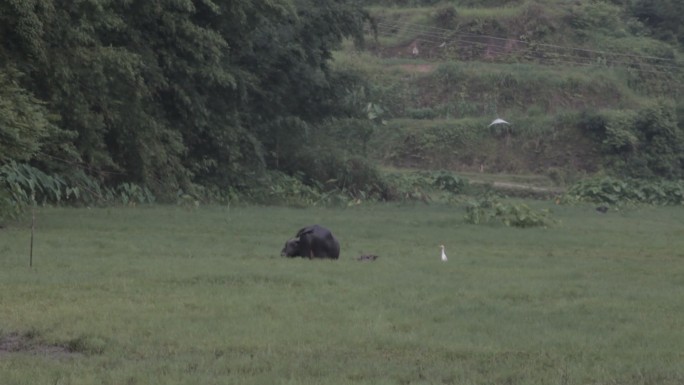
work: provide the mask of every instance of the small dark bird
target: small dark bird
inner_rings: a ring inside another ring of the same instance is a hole
[[[358,261],[375,261],[378,257],[377,255],[373,255],[370,254],[366,255],[362,255],[357,258]]]
[[[608,207],[604,205],[602,205],[597,207],[596,206],[596,211],[597,211],[601,213],[607,213],[608,209]]]

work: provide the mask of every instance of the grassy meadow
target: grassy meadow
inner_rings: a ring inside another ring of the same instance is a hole
[[[37,213],[33,269],[28,269],[29,223],[25,221],[0,229],[0,384],[623,384],[684,384],[684,208],[641,207],[599,214],[590,206],[555,206],[549,202],[526,202],[538,208],[551,208],[560,224],[551,228],[520,229],[494,225],[476,226],[463,223],[463,208],[441,205],[363,205],[344,209],[257,207],[201,207],[193,210],[168,206],[99,209],[41,208]],[[338,262],[280,258],[283,243],[302,226],[314,223],[329,226],[342,242],[342,255]],[[369,253],[381,256],[376,262],[357,262],[356,256]],[[439,245],[445,244],[449,262],[441,263]]]

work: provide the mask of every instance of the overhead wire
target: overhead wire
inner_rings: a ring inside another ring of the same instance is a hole
[[[647,73],[662,74],[672,74],[672,72],[640,67],[634,67],[639,66],[643,64],[635,63],[624,63],[612,61],[612,62],[597,63],[596,58],[584,58],[561,54],[553,54],[553,56],[536,56],[524,51],[517,51],[525,58],[531,61],[535,61],[544,64],[565,64],[577,66],[607,66],[610,64],[621,64],[621,66],[625,68]],[[503,48],[499,47],[489,47],[489,52],[496,54],[510,54],[511,50],[507,51]],[[417,38],[416,41],[422,41],[435,44],[435,40]],[[471,44],[486,47],[488,43],[476,42],[467,42]]]
[[[418,35],[415,40],[443,46],[459,43],[480,47],[486,47],[489,53],[498,54],[521,54],[526,58],[544,63],[558,63],[574,65],[605,65],[622,66],[642,72],[669,74],[673,71],[678,71],[683,68],[675,59],[610,51],[571,47],[542,43],[534,43],[519,39],[485,35],[479,35],[459,32],[454,30],[411,23],[401,22],[388,23],[381,22],[377,24],[377,32],[380,36],[389,37],[395,37],[398,32],[402,31]],[[508,46],[491,45],[491,40],[507,42]],[[481,41],[483,39],[489,40],[487,42]]]
[[[452,30],[444,30],[437,32],[430,31],[430,27],[426,27],[427,30],[417,28],[414,24],[407,23],[403,30],[431,39],[431,42],[435,44],[440,43],[432,39],[437,39],[443,43],[450,42],[462,42],[475,45],[486,45],[490,48],[498,46],[473,39],[501,40],[509,43],[516,43],[505,48],[510,52],[514,51],[519,52],[528,50],[519,46],[522,45],[535,49],[542,48],[552,48],[556,50],[562,50],[574,52],[581,52],[585,54],[601,54],[601,58],[605,60],[609,59],[616,64],[630,65],[635,64],[643,64],[621,60],[612,59],[608,56],[619,57],[637,58],[643,60],[673,61],[673,59],[661,58],[650,56],[627,54],[606,51],[592,50],[581,48],[565,47],[554,45],[539,43],[531,43],[517,39],[507,39],[494,36],[458,33]],[[393,36],[396,30],[400,27],[397,23],[393,24],[380,23],[378,26],[378,32],[385,36]],[[665,69],[681,69],[679,65],[648,63],[649,65]],[[566,57],[597,59],[597,57],[564,54]],[[442,31],[452,31],[452,34],[446,34]],[[542,52],[549,53],[548,50]]]
[[[603,65],[598,61],[602,58],[582,57],[559,53],[553,53],[537,51],[530,52],[523,49],[514,49],[497,46],[492,46],[488,43],[482,42],[459,39],[454,39],[450,42],[461,42],[477,46],[486,47],[489,52],[495,54],[507,54],[516,53],[521,54],[527,59],[545,64],[557,63],[581,66],[599,66],[618,65],[641,72],[660,74],[671,74],[671,71],[667,71],[650,68],[634,67],[644,65],[644,63],[617,61],[613,60],[609,61],[604,59]],[[413,40],[434,44],[441,44],[433,39],[417,38]],[[678,67],[657,65],[653,64],[645,64],[652,67],[678,70]],[[387,37],[392,37],[393,35],[381,32],[380,34]],[[538,53],[550,56],[544,56],[534,55],[534,53]]]
[[[460,32],[456,30],[405,22],[397,22],[391,23],[381,22],[377,25],[394,26],[402,25],[409,28],[436,36],[450,36],[450,34],[457,34],[462,36],[477,37],[510,42],[511,41],[527,45],[532,44],[538,46],[582,52],[621,56],[664,61],[669,61],[677,63],[676,59],[645,55],[639,55],[635,54],[584,48],[572,47],[543,43],[533,43],[529,41],[513,38],[506,38],[498,36],[479,34],[472,34],[464,32]],[[426,32],[428,31],[435,31],[433,32]]]
[[[498,47],[475,39],[499,40],[508,43],[516,43],[506,48],[510,51],[523,51],[527,50],[519,45],[523,45],[532,48],[553,48],[557,50],[580,52],[587,54],[600,54],[604,56],[627,57],[644,60],[672,61],[675,59],[661,58],[650,56],[627,54],[606,51],[592,50],[580,48],[566,47],[541,43],[532,43],[517,39],[508,39],[486,35],[478,35],[459,33],[455,32],[449,36],[442,33],[437,33],[421,30],[411,25],[403,30],[428,38],[438,39],[442,42],[453,41],[468,43],[478,45],[487,45],[491,47]],[[395,34],[396,25],[389,25],[380,23],[378,31],[385,36],[390,36]],[[648,63],[661,68],[676,69],[682,68],[675,61],[675,65]],[[622,64],[632,64],[632,62],[613,60],[614,62]],[[575,57],[583,57],[578,55],[565,55]],[[431,42],[438,43],[436,40]]]

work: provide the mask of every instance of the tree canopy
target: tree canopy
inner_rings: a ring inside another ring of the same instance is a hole
[[[68,174],[78,169],[103,183],[136,182],[162,195],[196,185],[237,186],[255,172],[277,166],[280,155],[306,146],[307,132],[334,117],[351,117],[355,113],[338,102],[355,77],[330,70],[331,53],[346,37],[360,42],[367,15],[356,2],[343,0],[84,0],[64,3],[52,0],[0,0],[0,162],[27,161],[44,170]]]

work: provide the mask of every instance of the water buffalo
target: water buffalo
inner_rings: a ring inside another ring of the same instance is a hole
[[[338,241],[332,233],[327,229],[318,225],[311,225],[303,228],[299,230],[294,238],[287,241],[281,252],[281,256],[294,257],[300,256],[310,258],[322,258],[339,259],[340,246]]]

